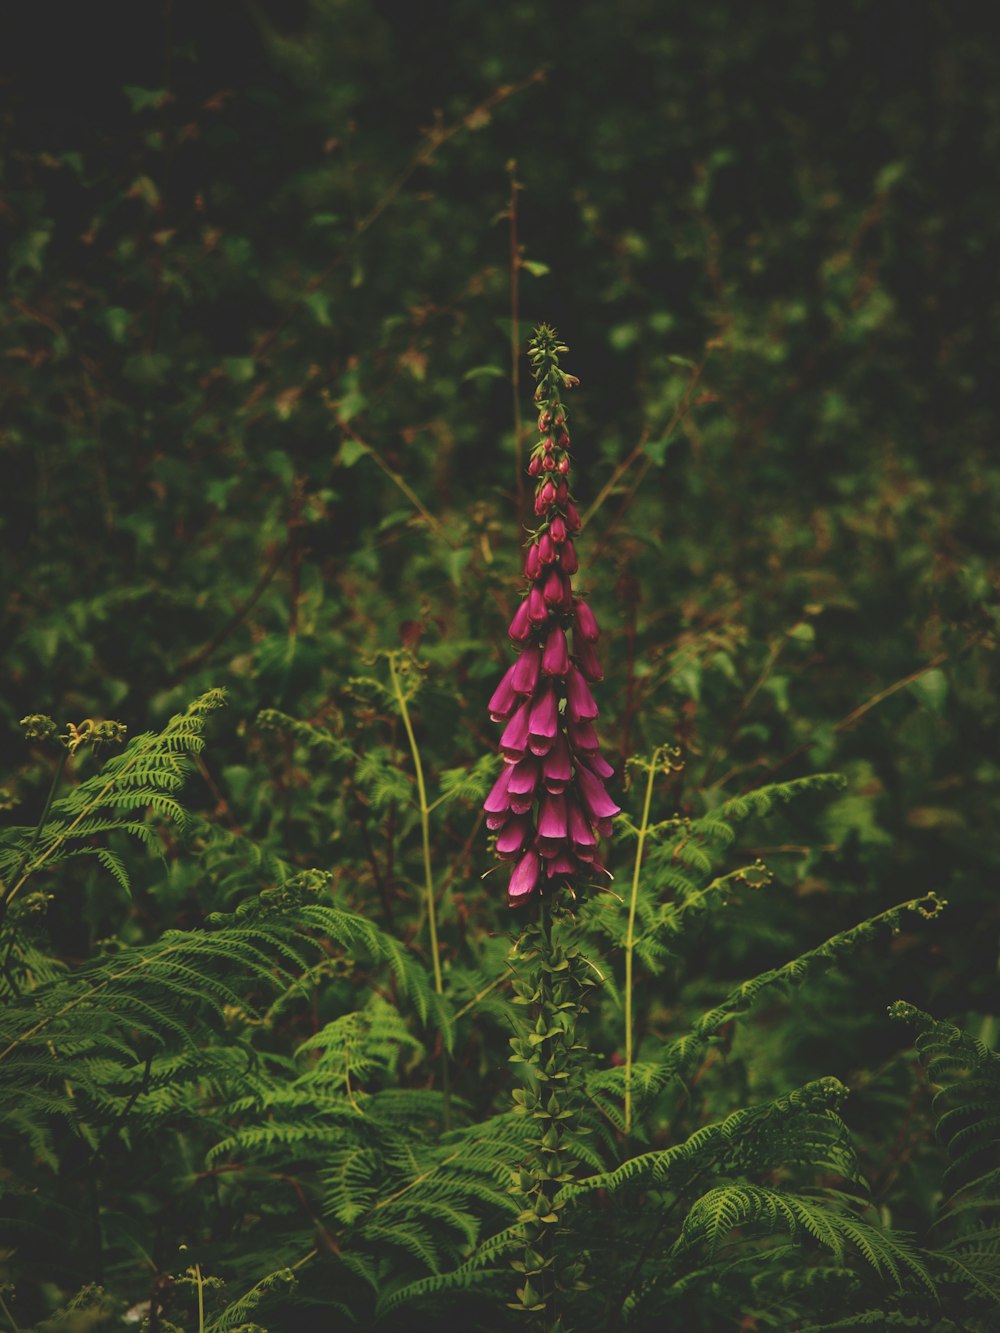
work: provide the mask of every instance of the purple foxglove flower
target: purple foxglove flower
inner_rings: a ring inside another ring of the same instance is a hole
[[[555,561],[557,553],[552,538],[547,531],[541,535],[537,544],[538,549],[539,559],[542,565],[550,565]]]
[[[614,769],[604,758],[599,751],[586,753],[581,756],[583,762],[601,779],[607,779],[613,775]]]
[[[536,583],[530,590],[527,600],[527,617],[532,626],[540,624],[547,618],[548,609],[540,586]]]
[[[551,480],[546,480],[540,489],[536,497],[534,509],[537,516],[541,516],[550,505],[555,501],[557,492],[555,486]]]
[[[533,800],[538,781],[541,766],[538,758],[531,756],[527,756],[512,767],[508,780],[507,793],[509,798],[516,797],[527,797],[529,801]]]
[[[581,765],[577,768],[576,775],[577,786],[584,806],[591,819],[596,821],[611,817],[620,812],[620,808],[612,801],[600,779],[587,768]]]
[[[567,532],[565,523],[561,515],[557,515],[552,521],[549,527],[549,531],[552,539],[555,543],[560,544],[566,541],[567,537]]]
[[[503,828],[510,814],[510,810],[500,813],[487,815],[486,820],[487,829],[494,831]]]
[[[590,722],[570,723],[568,729],[568,736],[572,749],[577,752],[590,752],[599,750],[599,742],[596,731]]]
[[[571,665],[566,676],[567,692],[567,714],[572,722],[593,721],[598,715],[598,708],[584,676],[575,666]]]
[[[564,511],[566,524],[570,532],[578,532],[581,527],[581,520],[576,506],[571,502],[566,503]]]
[[[528,702],[525,707],[530,706],[530,716],[528,726],[528,744],[532,752],[537,755],[545,755],[551,749],[558,731],[558,700],[550,684],[536,697],[534,703]]]
[[[595,649],[577,630],[574,634],[574,653],[578,667],[589,682],[598,682],[603,679],[603,671]]]
[[[523,758],[528,744],[529,722],[532,704],[529,698],[513,714],[506,726],[500,740],[500,747],[505,759],[512,763]]]
[[[556,489],[556,503],[561,507],[565,507],[568,503],[568,485],[565,479],[560,480]]]
[[[550,676],[564,677],[569,669],[569,657],[565,633],[562,628],[556,625],[549,632],[541,664],[541,670],[543,674]],[[496,717],[492,720],[501,720]]]
[[[549,879],[559,875],[573,876],[577,871],[578,867],[574,857],[564,850],[546,863],[546,871]]]
[[[535,453],[530,460],[527,468],[529,475],[536,476],[542,471],[542,462],[541,455]]]
[[[543,589],[544,601],[551,606],[563,601],[565,589],[562,576],[556,568],[550,568],[545,578]]]
[[[530,816],[526,814],[514,816],[510,819],[497,837],[496,848],[498,855],[506,859],[516,856],[522,849],[534,832]]]
[[[513,678],[518,663],[514,663],[504,675],[490,699],[488,706],[489,715],[494,722],[506,721],[520,701],[513,685]]]
[[[596,845],[596,837],[590,823],[578,803],[570,798],[568,802],[568,832],[575,854],[585,860],[592,859],[595,853]]]
[[[541,566],[538,547],[536,543],[532,542],[527,551],[524,564],[524,574],[529,580],[533,580],[538,576]]]
[[[613,829],[613,822],[611,817],[604,817],[596,821],[595,827],[599,836],[604,837],[609,837]]]
[[[528,617],[528,601],[523,599],[515,613],[508,629],[508,634],[511,640],[516,643],[524,643],[530,637],[531,627]]]
[[[595,618],[588,604],[583,600],[578,598],[575,602],[575,617],[576,627],[583,639],[592,643],[597,641],[600,636],[600,631]]]
[[[555,796],[564,791],[572,777],[572,763],[568,743],[564,733],[559,732],[551,749],[542,762],[542,775],[546,790]]]
[[[570,575],[575,574],[579,568],[579,563],[574,544],[571,540],[567,540],[560,551],[559,560],[560,567],[565,574]]]
[[[514,665],[511,681],[512,687],[516,694],[521,695],[533,693],[537,684],[540,671],[541,659],[541,649],[537,646],[531,646],[523,649]]]
[[[490,815],[502,815],[509,809],[508,785],[513,775],[513,767],[505,763],[502,770],[484,803],[484,810]]]
[[[512,873],[508,888],[508,902],[510,906],[515,906],[529,899],[537,887],[541,864],[538,852],[530,849],[519,860]]]
[[[538,834],[540,839],[564,841],[567,836],[568,830],[566,797],[559,795],[546,794],[542,796],[539,809]]]

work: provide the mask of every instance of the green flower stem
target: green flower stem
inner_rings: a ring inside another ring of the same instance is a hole
[[[638,835],[631,890],[625,950],[625,1082],[624,1105],[625,1133],[629,1134],[631,1130],[632,1109],[631,1088],[633,1057],[633,969],[637,899],[645,840],[648,832],[652,795],[658,759],[661,751],[656,749],[649,764],[644,803]]]
[[[438,946],[435,897],[431,863],[429,821],[430,807],[427,800],[426,788],[420,755],[404,693],[401,687],[396,667],[396,654],[390,653],[388,657],[392,686],[409,742],[416,776],[421,824],[426,898],[431,949],[436,992],[442,995],[443,985]]]
[[[589,964],[577,947],[563,942],[559,927],[572,919],[557,898],[548,908],[544,894],[540,897],[538,919],[525,927],[511,957],[518,970],[513,986],[515,1003],[530,1007],[531,1019],[511,1041],[511,1062],[525,1066],[525,1086],[514,1091],[515,1110],[533,1120],[534,1133],[527,1139],[532,1148],[520,1170],[514,1190],[522,1206],[518,1218],[525,1244],[512,1264],[518,1276],[516,1299],[508,1305],[531,1316],[528,1327],[540,1333],[558,1333],[565,1328],[558,1311],[562,1292],[572,1291],[582,1279],[582,1269],[576,1257],[560,1255],[557,1245],[560,1217],[555,1201],[560,1190],[572,1177],[572,1143],[585,1049],[575,1043],[575,1031],[588,988],[594,984]]]

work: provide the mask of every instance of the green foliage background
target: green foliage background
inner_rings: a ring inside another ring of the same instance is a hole
[[[22,739],[21,716],[116,718],[152,736],[215,686],[229,698],[170,777],[167,761],[34,876],[10,919],[7,990],[16,1035],[108,980],[116,955],[159,957],[174,931],[194,932],[210,980],[172,994],[174,1028],[139,1008],[96,1013],[70,1080],[74,1032],[28,1050],[5,1124],[27,1165],[5,1177],[7,1301],[21,1327],[118,1327],[124,1308],[164,1292],[163,1318],[194,1328],[202,1272],[215,1327],[335,1327],[433,1318],[435,1284],[509,1224],[504,1172],[523,1149],[509,1124],[508,997],[503,956],[519,924],[506,910],[478,812],[496,742],[483,707],[509,653],[504,631],[519,588],[515,400],[531,439],[527,367],[511,395],[512,242],[522,349],[531,324],[550,319],[570,344],[583,584],[603,626],[602,733],[619,761],[676,744],[684,766],[657,779],[654,836],[643,879],[637,989],[640,1053],[649,1081],[644,1148],[661,1153],[740,1108],[779,1105],[818,1078],[836,1078],[876,1221],[929,1250],[952,1133],[931,1106],[943,1077],[932,1019],[924,1069],[885,1009],[900,998],[951,1023],[971,1069],[986,1070],[997,1035],[997,569],[996,256],[1000,235],[1000,70],[986,8],[915,0],[794,3],[367,3],[339,0],[218,6],[32,7],[5,23],[0,231],[6,255],[0,357],[2,748],[11,874],[43,809],[55,752]],[[814,1292],[798,1304],[751,1290],[752,1264],[664,1269],[628,1315],[634,1328],[669,1312],[695,1328],[863,1326],[847,1317],[986,1330],[996,1286],[966,1272],[955,1291],[930,1264],[941,1305],[908,1289],[890,1309],[864,1283],[764,1242],[770,1268]],[[666,1078],[663,1050],[737,987],[908,899],[947,898],[938,920],[904,913],[891,934],[868,931],[790,998],[778,989],[748,1022],[719,1023],[685,1094]],[[609,983],[590,1013],[595,1105],[606,1103],[605,1173],[625,1159],[616,1107],[624,907],[606,894],[581,913],[580,930]],[[380,1223],[378,1209],[432,1169],[416,1148],[440,1113],[440,1050],[449,1045],[457,1117],[482,1143],[436,1213]],[[413,763],[387,676],[385,652],[400,653],[430,792],[446,1000],[430,990]],[[679,1191],[675,1261],[721,1223],[749,1229],[767,1213],[778,1169],[712,1214]],[[846,785],[808,784],[799,801],[712,820],[734,797],[823,771]],[[59,832],[106,779],[86,748],[69,767]],[[609,865],[627,896],[642,791],[630,791]],[[464,1295],[471,1326],[503,1326],[504,1304],[487,1282]],[[347,1126],[333,1150],[308,1138],[343,1117],[367,1097],[370,1134]],[[599,1211],[576,1234],[599,1280]],[[108,1288],[71,1315],[52,1313],[93,1280]],[[608,1310],[580,1299],[580,1327],[607,1327]],[[991,1196],[976,1253],[996,1250]],[[819,1184],[851,1173],[839,1156]]]

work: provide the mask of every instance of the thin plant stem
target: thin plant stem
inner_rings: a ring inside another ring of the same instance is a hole
[[[0,1291],[0,1306],[14,1333],[20,1333],[19,1326],[6,1303]]]
[[[197,1288],[198,1308],[198,1333],[204,1333],[205,1328],[204,1309],[204,1284],[200,1264],[195,1263],[194,1268]]]
[[[5,915],[8,903],[23,882],[22,877],[41,835],[43,829],[47,821],[50,810],[70,756],[70,751],[66,747],[61,756],[49,788],[41,815],[36,826],[29,846],[25,852],[16,871],[11,879],[11,886],[0,898],[0,922]]]
[[[656,749],[653,754],[649,767],[641,821],[639,827],[630,899],[625,951],[625,1073],[624,1118],[626,1136],[631,1132],[632,1107],[631,1090],[633,1055],[633,966],[637,899],[644,845],[649,827],[649,820],[654,782],[660,750]]]
[[[396,667],[396,654],[390,653],[388,657],[393,691],[408,738],[416,776],[421,824],[427,912],[436,991],[439,995],[443,993],[443,986],[438,947],[435,897],[431,863],[429,825],[429,807],[420,755],[404,693],[401,687]]]
[[[519,523],[524,521],[525,493],[523,455],[523,433],[520,396],[519,284],[520,258],[517,228],[517,194],[521,187],[516,178],[516,161],[511,159],[507,165],[510,182],[509,227],[511,338],[511,376],[513,411],[516,484],[516,510]]]

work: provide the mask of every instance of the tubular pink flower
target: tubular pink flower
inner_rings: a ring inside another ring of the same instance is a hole
[[[565,522],[561,515],[557,515],[550,524],[549,530],[552,540],[559,545],[567,540],[567,531]]]
[[[506,791],[509,801],[516,797],[527,798],[529,803],[533,802],[541,767],[539,759],[533,756],[527,756],[511,767]]]
[[[553,795],[564,792],[572,777],[573,770],[569,747],[565,734],[561,730],[556,738],[552,748],[542,761],[542,778],[546,790]]]
[[[575,859],[569,852],[563,851],[546,863],[546,873],[549,878],[554,878],[559,875],[571,877],[578,872],[579,868]]]
[[[580,765],[576,772],[576,780],[583,804],[592,819],[597,820],[611,817],[620,812],[620,807],[615,804],[608,794],[602,781],[586,767]]]
[[[599,751],[599,742],[596,731],[592,724],[588,722],[572,723],[568,727],[568,738],[573,750],[577,752]]]
[[[544,755],[552,748],[558,729],[558,704],[556,695],[551,685],[545,687],[530,706],[528,729],[528,746],[535,755]]]
[[[540,563],[545,566],[550,565],[555,561],[557,553],[551,536],[548,532],[544,532],[538,540],[537,547]]]
[[[592,859],[595,854],[597,842],[596,836],[582,809],[575,800],[569,799],[568,804],[568,830],[575,854],[579,857],[586,860]]]
[[[524,757],[528,742],[531,701],[527,699],[513,714],[506,726],[500,740],[500,748],[505,758],[510,762],[516,762]]]
[[[571,540],[567,539],[560,552],[559,557],[559,565],[564,574],[571,575],[579,571],[579,563],[574,544]]]
[[[581,521],[580,516],[576,507],[572,502],[568,502],[565,507],[565,518],[567,526],[570,532],[578,532],[581,527]]]
[[[561,627],[556,625],[549,631],[541,664],[542,673],[549,676],[565,677],[569,668],[569,656],[565,633]]]
[[[528,850],[519,861],[512,872],[508,888],[508,902],[510,906],[516,906],[529,899],[536,889],[540,872],[541,863],[538,851]]]
[[[564,841],[568,835],[567,806],[566,798],[562,795],[552,795],[547,793],[542,796],[539,809],[538,834],[540,839]]]
[[[538,625],[545,621],[549,612],[540,586],[536,583],[530,590],[527,600],[527,616],[531,625]]]
[[[523,648],[512,669],[511,682],[512,687],[517,695],[529,695],[533,693],[537,684],[540,672],[542,655],[541,649],[537,646]]]
[[[526,643],[531,631],[531,627],[528,617],[528,607],[527,600],[522,600],[512,619],[508,630],[508,634],[511,640],[516,643]]]
[[[604,779],[610,778],[614,774],[614,769],[601,754],[599,750],[582,754],[582,760],[599,778]]]
[[[513,679],[518,663],[514,663],[507,671],[498,685],[488,704],[488,711],[492,720],[496,722],[507,720],[520,701],[513,685]]]
[[[525,577],[531,580],[535,579],[540,572],[541,564],[538,546],[536,543],[532,543],[527,552],[524,565],[524,571]]]
[[[583,639],[592,643],[597,641],[600,636],[600,631],[592,611],[589,606],[583,599],[576,598],[574,611],[576,627]]]
[[[509,808],[508,786],[513,774],[513,768],[505,763],[484,804],[484,809],[488,815],[496,815],[505,813]]]
[[[513,816],[498,835],[496,845],[497,852],[502,858],[514,857],[520,852],[534,832],[530,816],[525,814]]]
[[[589,682],[595,683],[603,680],[604,674],[595,649],[592,644],[582,637],[578,632],[574,632],[574,655],[579,669]]]
[[[585,678],[575,665],[570,665],[566,676],[567,694],[567,714],[572,722],[584,722],[593,721],[600,713]]]
[[[550,568],[545,578],[543,588],[544,601],[550,605],[555,605],[563,601],[565,591],[563,578],[560,572],[554,568]]]

